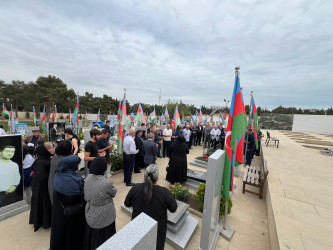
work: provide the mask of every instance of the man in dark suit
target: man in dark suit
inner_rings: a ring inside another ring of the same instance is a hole
[[[151,164],[155,164],[156,160],[157,153],[158,149],[158,145],[154,142],[154,134],[150,133],[149,135],[148,133],[148,140],[144,141],[143,143],[145,155],[144,156],[144,161],[145,167],[149,166]]]
[[[220,124],[219,128],[221,132],[220,140],[221,146],[222,151],[224,148],[225,140],[225,136],[226,134],[222,124]]]
[[[201,145],[201,141],[204,128],[203,127],[202,122],[200,122],[198,127],[196,141],[197,139],[197,143],[195,144],[199,144],[200,147]]]
[[[109,140],[111,133],[110,124],[110,120],[107,120],[103,127],[105,129],[108,131],[109,135],[107,139],[108,140]]]

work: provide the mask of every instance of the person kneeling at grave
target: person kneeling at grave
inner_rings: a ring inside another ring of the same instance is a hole
[[[159,250],[164,249],[165,242],[167,229],[167,209],[172,213],[176,212],[177,208],[177,204],[175,199],[167,188],[158,185],[159,169],[157,165],[151,163],[146,169],[144,175],[144,183],[136,184],[133,186],[127,195],[124,203],[126,207],[133,207],[132,220],[136,217],[143,212],[158,222],[157,242],[156,249]]]

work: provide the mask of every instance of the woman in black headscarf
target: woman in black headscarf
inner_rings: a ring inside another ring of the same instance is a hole
[[[31,208],[30,213],[29,224],[33,224],[35,233],[41,226],[46,229],[51,226],[52,207],[49,195],[48,188],[48,180],[50,169],[50,165],[51,157],[54,153],[54,149],[52,143],[46,142],[36,147],[35,151],[37,158],[31,167],[34,173],[32,179],[31,190],[32,188]]]
[[[53,181],[54,175],[58,166],[58,164],[62,158],[66,156],[71,155],[72,145],[70,141],[68,140],[67,140],[59,143],[55,150],[55,155],[52,157],[50,170],[48,182],[48,187],[50,199],[52,204],[53,204]]]
[[[169,166],[167,169],[167,173],[166,180],[168,180],[172,185],[176,182],[183,183],[181,182],[186,182],[187,178],[187,156],[185,156],[189,153],[189,149],[185,143],[185,139],[183,135],[179,135],[176,141],[170,146],[169,151],[170,155]]]
[[[84,195],[87,202],[85,212],[86,222],[87,220],[84,242],[84,249],[88,250],[97,248],[116,233],[115,221],[116,213],[113,201],[117,191],[112,182],[105,177],[104,174],[107,168],[107,162],[105,157],[98,156],[92,162],[89,170],[90,174],[87,176],[84,189]]]
[[[82,245],[83,241],[85,220],[84,215],[84,204],[85,206],[83,188],[84,184],[83,179],[78,173],[79,166],[81,159],[75,155],[71,155],[62,158],[59,163],[53,181],[54,192],[53,199],[52,225],[51,230],[50,249],[56,250],[59,249],[63,250],[70,249],[82,249]]]

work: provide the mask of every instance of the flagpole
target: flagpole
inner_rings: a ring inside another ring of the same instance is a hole
[[[251,91],[251,97],[249,109],[249,116],[247,128],[246,142],[246,146],[245,153],[243,160],[244,164],[244,168],[246,165],[245,165],[246,163],[246,156],[247,152],[248,144],[249,130],[248,132],[251,116],[251,111],[252,107],[251,106],[253,98],[253,91]]]

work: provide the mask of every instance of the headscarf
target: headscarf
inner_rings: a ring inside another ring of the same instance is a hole
[[[107,162],[105,157],[103,156],[98,156],[100,157],[96,157],[91,163],[89,170],[90,173],[96,175],[104,175],[104,174],[107,169]]]
[[[70,141],[66,140],[67,141],[61,141],[58,145],[55,150],[55,152],[57,155],[66,156],[71,155],[72,147],[72,145]]]
[[[52,155],[46,148],[44,144],[45,143],[38,145],[35,150],[35,152],[39,159],[40,158],[50,158]]]
[[[80,159],[78,156],[74,155],[70,155],[65,157],[61,159],[58,165],[58,167],[53,180],[53,184],[54,190],[64,195],[69,196],[73,196],[82,193],[83,189],[83,180],[81,176],[77,173],[78,165],[80,163]]]

